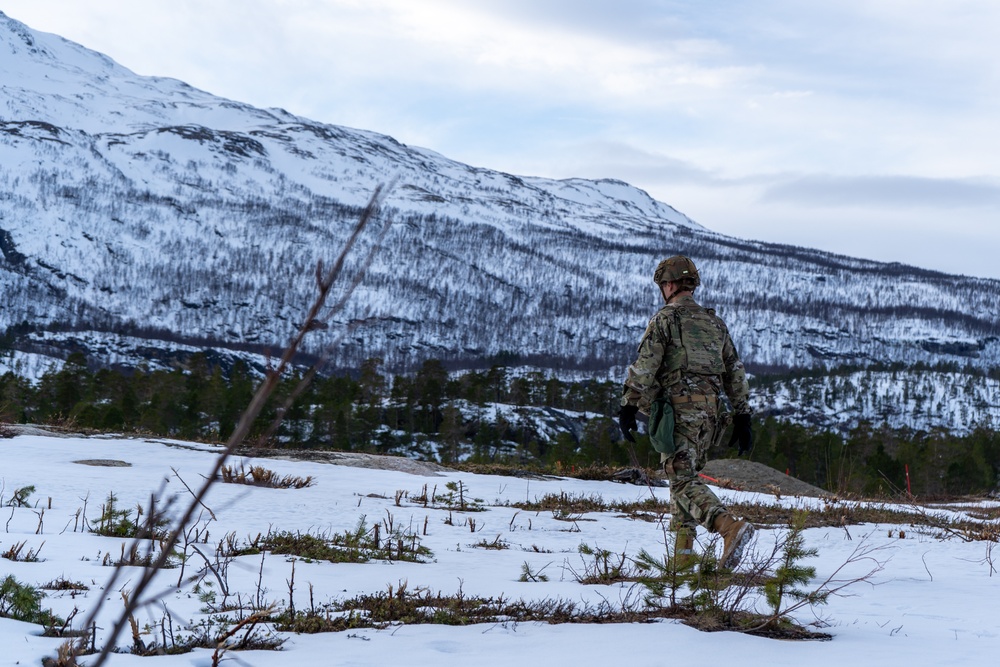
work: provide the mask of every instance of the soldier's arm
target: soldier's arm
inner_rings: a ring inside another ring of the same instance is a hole
[[[744,366],[727,331],[725,335],[723,350],[723,359],[726,370],[723,376],[723,388],[733,407],[735,414],[752,414],[752,410],[749,404],[749,389]]]
[[[667,345],[667,334],[659,316],[654,316],[647,328],[639,347],[636,361],[628,367],[621,403],[623,406],[627,404],[634,405],[643,413],[648,415],[653,401],[658,396],[660,389],[657,374],[662,364]]]

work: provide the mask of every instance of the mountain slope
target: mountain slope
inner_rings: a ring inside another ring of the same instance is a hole
[[[0,251],[0,283],[9,301],[0,314],[0,329],[29,323],[7,331],[17,348],[56,350],[75,346],[70,330],[126,334],[167,350],[178,341],[255,350],[284,343],[311,296],[314,263],[335,257],[361,207],[379,183],[394,183],[383,212],[395,225],[354,297],[310,349],[334,346],[337,364],[353,365],[370,356],[383,356],[390,367],[411,368],[429,356],[475,365],[503,353],[540,365],[610,370],[627,363],[649,316],[659,305],[649,277],[659,258],[681,252],[694,257],[704,276],[699,298],[721,310],[747,363],[759,369],[865,364],[875,361],[1000,365],[1000,281],[960,277],[795,248],[733,239],[706,230],[675,209],[622,182],[528,178],[468,166],[376,133],[317,123],[276,109],[265,110],[213,96],[175,80],[137,76],[109,59],[58,37],[38,33],[0,13]],[[85,348],[98,362],[112,356],[111,342]]]

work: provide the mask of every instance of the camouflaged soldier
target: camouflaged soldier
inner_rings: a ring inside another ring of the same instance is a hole
[[[721,535],[724,541],[721,566],[730,570],[737,566],[754,531],[753,524],[734,518],[698,475],[706,462],[708,449],[721,439],[728,417],[719,401],[723,391],[731,403],[735,414],[733,437],[729,445],[738,444],[740,455],[750,450],[752,443],[748,386],[744,369],[725,325],[713,310],[698,305],[692,295],[701,280],[694,264],[688,257],[675,256],[661,262],[653,275],[666,304],[650,321],[639,347],[636,361],[628,368],[618,421],[626,438],[634,443],[630,430],[637,430],[636,414],[655,415],[650,424],[651,441],[658,450],[670,488],[672,518],[671,529],[676,532],[675,555],[690,558],[693,554],[693,540],[698,525]],[[654,424],[660,424],[659,414],[666,414],[665,438],[657,437]],[[669,410],[672,406],[674,428],[669,427]]]

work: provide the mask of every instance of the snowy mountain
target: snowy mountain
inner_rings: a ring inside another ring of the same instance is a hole
[[[56,355],[83,348],[97,363],[167,354],[182,344],[253,351],[284,344],[312,297],[314,264],[334,257],[377,184],[394,183],[382,211],[395,222],[362,284],[342,312],[311,340],[311,352],[333,346],[337,363],[346,366],[380,355],[390,368],[408,369],[431,357],[475,366],[499,355],[540,366],[608,371],[627,364],[647,320],[658,306],[650,275],[658,260],[675,252],[692,255],[704,275],[700,300],[719,309],[750,367],[762,370],[892,362],[1000,367],[1000,281],[949,275],[800,248],[735,239],[708,231],[683,214],[622,181],[530,178],[464,165],[425,149],[406,146],[384,135],[311,121],[277,109],[261,109],[211,95],[176,80],[136,75],[107,57],[53,35],[39,33],[0,13],[0,285],[5,296],[0,323],[8,347]]]

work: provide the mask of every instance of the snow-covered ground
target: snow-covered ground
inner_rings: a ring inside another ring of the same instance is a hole
[[[990,565],[993,543],[944,539],[912,526],[858,525],[806,530],[806,546],[816,548],[820,556],[808,560],[821,580],[832,574],[862,544],[884,565],[871,581],[853,586],[824,606],[795,615],[800,624],[819,622],[832,641],[792,643],[728,632],[707,634],[673,621],[636,624],[482,624],[462,627],[419,625],[289,637],[281,650],[226,654],[236,664],[261,666],[308,665],[583,665],[746,664],[773,665],[991,665],[1000,651],[1000,622],[995,614],[1000,582]],[[241,539],[270,530],[343,532],[355,528],[363,515],[369,525],[386,520],[417,533],[432,554],[425,563],[387,562],[340,564],[296,559],[294,576],[297,607],[307,607],[310,585],[316,605],[400,586],[476,596],[618,604],[636,592],[631,585],[581,585],[572,574],[583,569],[580,544],[619,553],[663,552],[663,534],[658,525],[610,513],[590,513],[573,522],[559,521],[549,512],[533,513],[505,505],[549,494],[598,495],[606,501],[644,499],[667,490],[573,479],[524,479],[449,472],[424,477],[397,471],[288,460],[259,461],[283,475],[313,476],[315,486],[288,491],[216,483],[206,501],[216,520],[203,519],[211,536],[203,547],[208,553],[229,532]],[[214,447],[199,444],[109,437],[60,437],[38,434],[0,440],[3,511],[0,554],[23,542],[22,554],[36,549],[40,562],[0,560],[0,574],[37,587],[61,577],[88,586],[83,593],[48,591],[42,605],[65,617],[78,607],[82,618],[98,598],[108,599],[98,623],[98,641],[122,608],[120,590],[130,591],[141,571],[131,570],[109,590],[106,586],[113,569],[102,565],[104,555],[120,556],[123,540],[82,531],[81,514],[94,523],[108,494],[114,491],[123,509],[146,503],[155,490],[184,503],[189,497],[182,483],[197,487],[214,462]],[[286,606],[293,562],[285,555],[239,557],[229,570],[229,585],[244,596],[256,596],[260,577],[263,598]],[[168,612],[176,629],[205,617],[192,583],[178,584],[178,568],[158,574],[156,601],[136,614],[137,625],[156,628]],[[41,637],[41,627],[0,618],[0,665],[35,665],[57,650],[61,640]],[[417,496],[426,485],[442,494],[448,482],[461,482],[467,498],[480,499],[485,511],[467,514],[425,507],[396,492]],[[809,506],[815,500],[765,496],[719,489],[723,499]],[[153,658],[156,665],[210,665],[211,651]],[[29,507],[6,507],[15,490],[34,485]],[[759,530],[755,550],[767,551],[783,530]],[[519,581],[524,563],[550,580],[531,583]],[[153,664],[135,656],[115,653],[110,665]],[[77,463],[93,459],[123,461],[131,466],[105,467]],[[473,546],[498,539],[510,545],[498,551]],[[859,574],[872,566],[868,560],[844,575]],[[192,556],[185,577],[194,573],[201,564]],[[127,629],[117,641],[123,648],[132,643]]]

